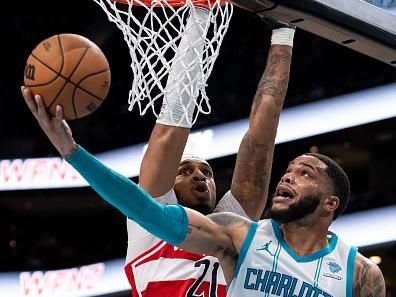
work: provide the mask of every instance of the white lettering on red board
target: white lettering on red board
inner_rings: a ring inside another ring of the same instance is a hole
[[[6,186],[24,187],[28,188],[38,184],[43,185],[47,184],[50,185],[53,183],[72,182],[77,181],[82,179],[78,173],[64,160],[60,158],[40,158],[36,159],[28,159],[24,160],[20,159],[10,160],[0,160],[0,185]]]
[[[20,273],[20,288],[21,296],[44,296],[63,295],[66,293],[76,292],[82,290],[87,290],[95,288],[98,285],[100,277],[104,274],[105,266],[103,262],[91,265],[68,269],[48,271],[42,272],[43,271],[25,272]]]

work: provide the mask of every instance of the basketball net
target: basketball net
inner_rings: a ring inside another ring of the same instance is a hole
[[[179,99],[185,113],[191,110],[191,103],[195,106],[194,116],[190,117],[191,125],[195,123],[199,113],[209,114],[211,109],[205,89],[207,80],[211,73],[215,62],[218,56],[222,41],[227,31],[233,11],[232,3],[221,2],[222,0],[182,0],[123,0],[119,1],[107,0],[92,0],[102,7],[111,22],[115,23],[122,32],[129,48],[133,78],[128,100],[130,112],[138,105],[140,115],[144,115],[150,108],[157,119],[160,114],[163,99],[165,107],[168,96]],[[192,26],[199,29],[198,38],[183,38],[183,33],[187,32]],[[190,100],[181,100],[187,96]],[[205,13],[201,13],[204,7]],[[178,122],[172,124],[178,126]]]

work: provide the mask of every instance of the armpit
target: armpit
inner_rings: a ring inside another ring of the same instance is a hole
[[[240,225],[249,224],[250,222],[251,221],[237,214],[229,212],[220,212],[222,213],[217,213],[209,214],[207,217],[211,219],[212,221],[221,226],[226,227],[233,225]]]

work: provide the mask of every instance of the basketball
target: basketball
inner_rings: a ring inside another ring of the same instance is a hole
[[[107,96],[110,87],[111,75],[108,61],[102,51],[95,43],[80,35],[67,33],[52,36],[42,41],[36,46],[28,57],[24,72],[24,84],[31,89],[32,93],[41,95],[49,113],[54,116],[57,105],[61,105],[63,109],[64,119],[71,120],[81,118],[87,116],[93,112],[103,103]]]

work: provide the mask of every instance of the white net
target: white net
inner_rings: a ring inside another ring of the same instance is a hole
[[[197,119],[199,113],[209,114],[211,109],[206,91],[206,83],[212,71],[215,62],[219,54],[220,47],[228,28],[233,11],[233,6],[229,3],[220,3],[221,0],[213,0],[209,2],[203,0],[198,4],[189,0],[177,3],[173,0],[154,0],[150,3],[138,0],[129,0],[122,3],[109,0],[92,0],[102,7],[111,22],[115,23],[122,32],[130,51],[133,79],[129,95],[129,111],[138,106],[140,115],[144,115],[150,109],[158,119],[163,101],[165,107],[169,99],[178,100],[179,108],[177,116],[170,116],[173,125],[180,126],[180,112],[184,113],[188,123],[192,125]],[[182,37],[189,33],[188,38]],[[191,35],[188,30],[193,31]]]

